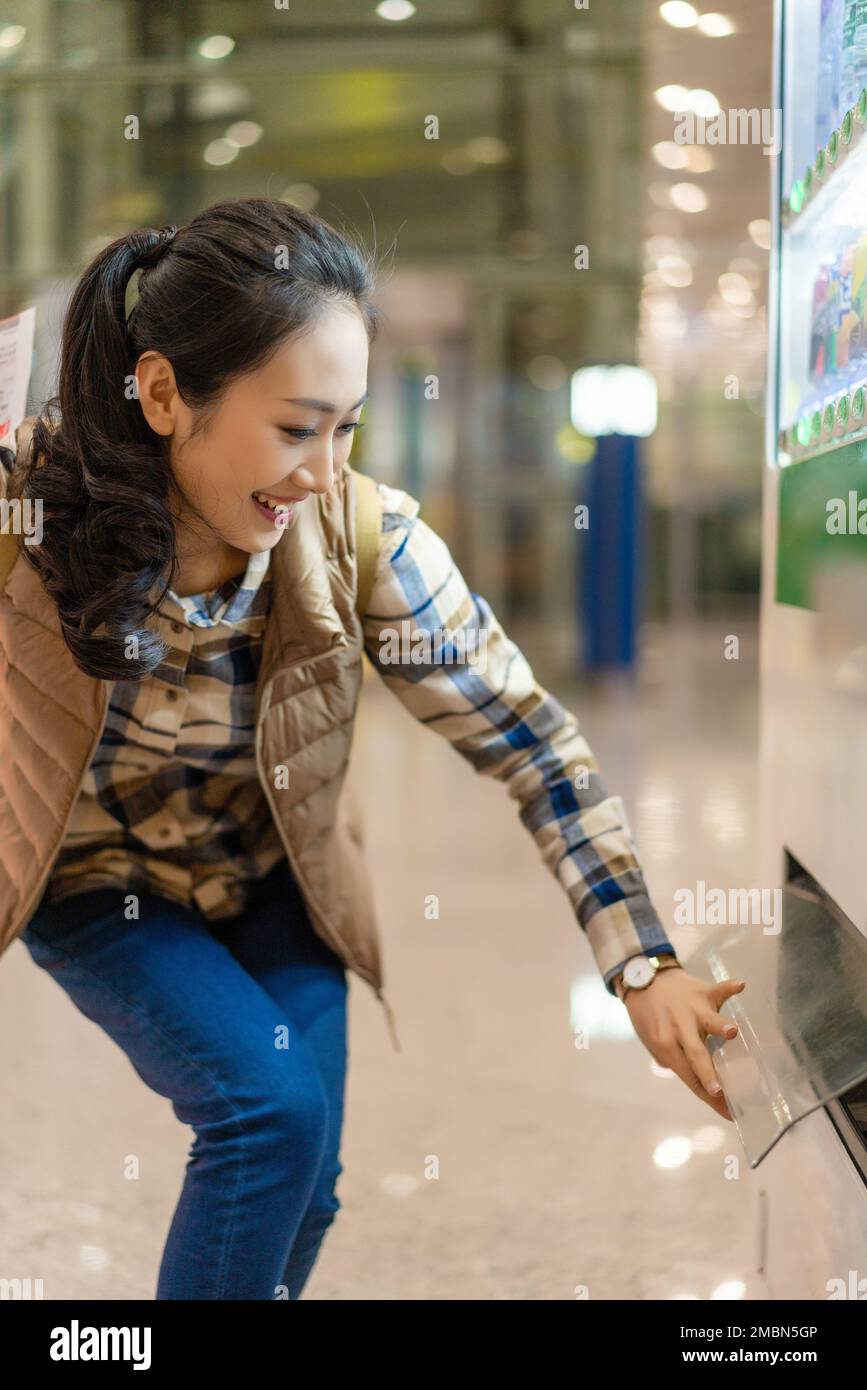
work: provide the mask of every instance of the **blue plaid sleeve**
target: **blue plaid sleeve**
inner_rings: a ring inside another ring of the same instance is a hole
[[[674,951],[648,894],[622,801],[606,791],[593,755],[572,714],[538,683],[525,657],[504,631],[484,597],[469,590],[444,541],[419,517],[419,502],[404,491],[378,483],[383,509],[380,552],[372,591],[363,622],[365,651],[381,678],[414,718],[445,738],[479,773],[501,780],[518,804],[521,821],[536,842],[544,862],[563,887],[609,991],[614,994],[613,978],[629,956]]]

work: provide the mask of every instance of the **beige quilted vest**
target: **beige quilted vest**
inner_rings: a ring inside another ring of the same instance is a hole
[[[361,476],[346,464],[327,496],[312,496],[298,509],[271,556],[272,602],[258,677],[255,751],[259,777],[316,932],[374,991],[384,1007],[394,1046],[400,1050],[391,1010],[383,992],[383,972],[373,892],[353,790],[346,777],[362,674],[362,630],[356,611],[356,490]],[[37,574],[19,553],[0,589],[0,955],[27,925],[42,896],[106,719],[109,683],[80,672],[63,640],[57,610]],[[19,536],[0,534],[0,547],[19,546]],[[0,464],[0,480],[5,494],[10,476]]]

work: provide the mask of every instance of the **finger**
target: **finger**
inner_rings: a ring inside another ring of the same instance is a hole
[[[724,1094],[717,1097],[703,1097],[720,1116],[733,1123],[733,1118]]]
[[[662,1055],[662,1065],[674,1072],[695,1095],[723,1118],[732,1121],[732,1117],[723,1093],[716,1096],[709,1095],[680,1047],[676,1046],[665,1050]]]
[[[707,1033],[724,1037],[729,1039],[735,1037],[739,1031],[736,1023],[718,1013],[710,1013],[702,1017],[701,1023]]]
[[[719,983],[710,989],[710,993],[714,1004],[718,1010],[727,999],[740,992],[746,987],[744,981],[736,980],[728,980]]]
[[[717,1097],[722,1094],[722,1088],[716,1073],[712,1059],[706,1046],[696,1032],[681,1036],[680,1041],[681,1048],[699,1081],[707,1094]]]

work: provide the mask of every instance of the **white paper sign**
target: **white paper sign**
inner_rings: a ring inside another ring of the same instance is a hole
[[[9,437],[19,426],[25,417],[27,392],[31,373],[36,311],[34,306],[12,317],[0,321],[0,445],[9,444]]]

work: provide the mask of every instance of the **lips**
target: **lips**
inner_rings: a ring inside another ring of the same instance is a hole
[[[277,508],[273,507],[266,502],[260,499],[259,495],[252,495],[251,500],[262,518],[268,521],[271,527],[279,531],[283,531],[287,529],[294,515],[294,506],[282,502]]]
[[[291,511],[294,504],[298,499],[284,499],[276,498],[261,492],[255,492],[251,494],[255,500],[275,513],[282,510],[287,511]]]

